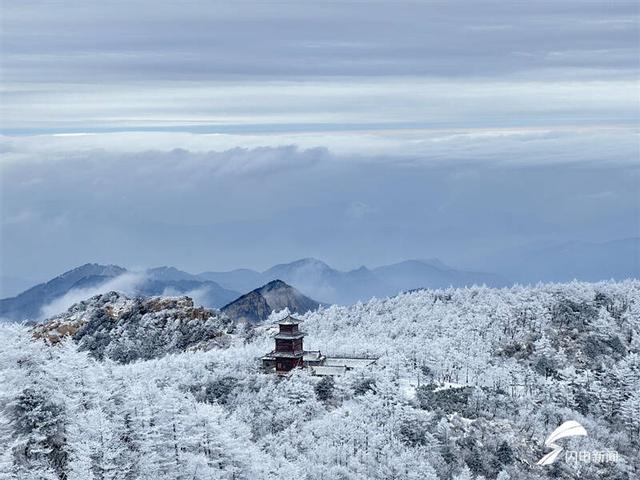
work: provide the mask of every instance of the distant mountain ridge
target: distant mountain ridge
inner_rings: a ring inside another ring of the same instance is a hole
[[[409,260],[394,264],[377,268],[373,271],[398,290],[405,290],[417,288],[441,288],[445,286],[469,286],[482,283],[491,286],[505,286],[508,282],[503,277],[494,274],[456,270],[439,261],[429,260]]]
[[[30,288],[14,297],[0,300],[0,317],[10,318],[14,320],[34,319],[38,317],[43,306],[55,300],[75,288],[87,288],[95,286],[110,279],[126,273],[126,269],[115,265],[101,265],[94,263],[86,264],[66,272],[45,283],[42,283]]]
[[[251,292],[278,280],[293,287],[304,299],[302,305],[306,302],[334,304],[349,304],[375,297],[393,296],[404,290],[423,288],[457,287],[478,284],[501,286],[509,283],[497,275],[459,271],[447,266],[438,260],[411,260],[372,269],[363,266],[349,271],[340,271],[317,259],[305,258],[293,262],[276,265],[262,272],[246,269],[238,269],[227,272],[207,272],[193,274],[168,266],[151,268],[143,272],[131,272],[116,265],[86,264],[71,270],[47,282],[35,286],[14,297],[0,300],[0,318],[15,320],[39,320],[44,317],[61,311],[78,301],[109,290],[117,290],[132,296],[165,296],[188,295],[199,305],[209,308],[220,308],[231,303],[248,290],[256,302],[252,307],[258,311],[273,309],[269,303],[258,306],[265,301],[258,298],[263,292]],[[123,286],[117,283],[126,275],[138,275]],[[54,313],[44,309],[54,302],[60,303]],[[247,313],[248,317],[263,315]],[[65,304],[65,296],[70,296]]]
[[[121,290],[130,295],[159,296],[189,295],[200,305],[211,308],[219,308],[240,296],[240,292],[226,289],[217,284],[171,267],[161,267],[150,269],[143,273],[136,274],[116,265],[101,265],[93,263],[86,264],[66,272],[50,281],[35,286],[14,297],[0,300],[0,318],[19,321],[24,320],[39,320],[43,315],[43,309],[53,302],[58,302],[66,296],[72,297],[67,305],[61,304],[63,309],[75,302],[73,294],[84,296],[80,300],[108,290]],[[111,282],[116,282],[128,274],[139,277],[127,282],[127,285],[112,285]]]
[[[469,272],[457,270],[436,259],[422,260],[410,260],[371,269],[364,266],[350,271],[342,271],[334,269],[324,262],[313,258],[305,258],[289,263],[276,265],[262,272],[246,269],[227,272],[203,272],[197,277],[214,280],[226,288],[237,290],[255,288],[262,284],[279,279],[296,288],[304,294],[324,303],[348,304],[367,300],[372,297],[383,297],[396,295],[402,291],[417,288],[437,288],[469,286],[476,284],[483,284],[496,287],[508,285],[508,281],[498,275],[479,272]]]
[[[117,265],[86,264],[71,270],[49,281],[32,287],[13,297],[0,300],[0,320],[39,320],[45,308],[53,302],[58,309],[54,312],[47,312],[47,316],[62,311],[75,302],[109,290],[119,290],[130,295],[157,296],[189,295],[195,303],[210,308],[220,308],[231,303],[245,292],[251,292],[275,280],[280,280],[296,289],[300,294],[319,302],[330,304],[350,304],[376,297],[394,296],[402,291],[426,288],[460,287],[483,284],[494,287],[507,286],[514,282],[533,283],[540,281],[569,281],[575,279],[589,281],[615,279],[640,278],[640,238],[635,237],[600,243],[576,242],[536,249],[522,249],[505,252],[499,257],[487,257],[478,267],[480,271],[467,271],[453,268],[437,259],[409,260],[373,268],[363,267],[347,271],[336,270],[319,259],[307,258],[276,265],[262,272],[249,269],[238,269],[220,272],[210,271],[193,274],[168,266],[151,268],[143,272],[130,272]],[[127,275],[140,276],[124,288],[118,281]],[[497,274],[481,272],[485,269],[499,272],[510,279]],[[69,296],[68,302],[57,303]]]
[[[236,269],[231,271],[221,272],[204,272],[197,275],[196,276],[201,279],[215,282],[225,288],[246,292],[255,288],[260,285],[264,284],[262,273],[249,269]]]
[[[137,288],[137,293],[142,295],[149,296],[167,295],[171,296],[180,295],[187,295],[194,298],[197,303],[208,308],[219,308],[228,303],[239,296],[243,290],[234,290],[225,288],[214,281],[207,280],[172,267],[157,267],[145,271],[145,279]]]

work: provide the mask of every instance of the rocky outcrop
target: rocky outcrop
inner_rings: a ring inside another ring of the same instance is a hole
[[[218,311],[195,306],[190,297],[175,297],[131,298],[116,292],[109,292],[73,305],[68,311],[52,318],[34,328],[33,333],[36,338],[42,338],[55,345],[67,336],[79,344],[80,349],[87,351],[96,358],[108,358],[124,363],[137,360],[155,358],[166,354],[198,349],[222,348],[228,346],[235,331],[235,322]]]

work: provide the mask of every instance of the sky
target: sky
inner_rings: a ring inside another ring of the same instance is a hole
[[[457,267],[475,266],[504,252],[576,241],[597,242],[640,236],[639,71],[640,11],[636,2],[584,1],[547,2],[247,1],[52,1],[4,0],[0,28],[0,107],[0,248],[2,281],[42,280],[85,262],[116,263],[133,269],[168,264],[194,272],[248,267],[259,269],[303,257],[318,257],[341,269],[378,265],[409,258],[439,258]]]

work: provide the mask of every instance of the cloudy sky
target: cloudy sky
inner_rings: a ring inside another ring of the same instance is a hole
[[[194,271],[267,266],[305,256],[317,256],[340,268],[382,264],[400,259],[438,257],[458,267],[480,265],[479,260],[502,252],[573,241],[600,242],[639,235],[639,10],[636,2],[615,1],[550,2],[242,1],[52,1],[4,0],[1,21],[1,133],[0,140],[2,276],[39,280],[91,260],[139,268],[167,264]]]

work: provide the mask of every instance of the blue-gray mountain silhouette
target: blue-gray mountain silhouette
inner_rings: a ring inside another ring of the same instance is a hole
[[[279,311],[287,308],[292,313],[304,314],[308,311],[317,309],[321,304],[307,297],[291,286],[280,280],[274,280],[259,288],[255,289],[223,307],[221,310],[231,318],[238,321],[246,321],[252,323],[258,323],[267,319],[270,314],[274,311]]]
[[[0,300],[0,318],[16,321],[41,319],[42,308],[54,301],[75,290],[79,291],[100,289],[103,285],[107,288],[107,282],[128,272],[125,268],[114,265],[102,265],[91,263],[73,269],[45,283],[37,285],[14,297]],[[199,305],[210,308],[218,308],[238,297],[240,292],[224,288],[212,281],[204,280],[171,267],[161,267],[148,270],[139,283],[134,286],[129,294],[145,296],[176,295],[192,295]],[[95,294],[94,290],[89,296]]]
[[[380,297],[393,296],[405,290],[420,288],[439,288],[469,286],[475,284],[485,284],[491,286],[501,286],[509,284],[507,280],[497,275],[477,272],[468,272],[454,269],[437,260],[411,260],[390,265],[371,269],[364,266],[350,271],[342,271],[334,269],[322,261],[312,258],[306,258],[289,263],[277,265],[263,272],[259,272],[246,269],[227,272],[204,272],[197,277],[213,280],[226,288],[237,290],[248,290],[273,280],[279,279],[294,287],[304,294],[324,303],[348,304],[369,299],[374,296]]]

